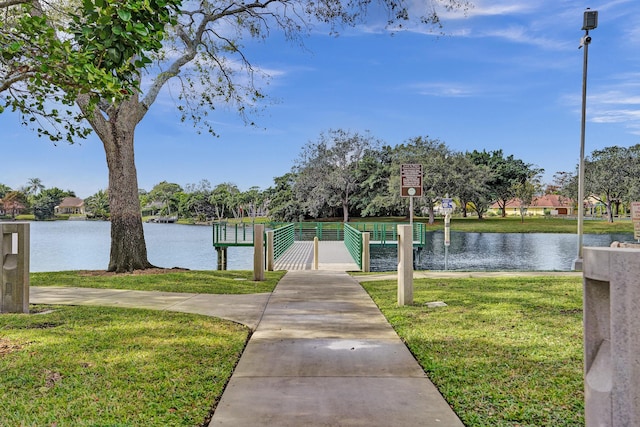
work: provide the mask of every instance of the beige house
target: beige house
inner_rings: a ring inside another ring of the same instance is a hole
[[[55,209],[55,214],[85,214],[84,202],[82,199],[75,197],[65,197]]]
[[[575,205],[573,200],[559,195],[550,194],[536,197],[533,200],[532,204],[527,207],[526,215],[534,216],[535,215],[544,215],[548,214],[554,216],[569,216],[574,214]],[[520,215],[520,208],[521,204],[519,199],[512,199],[507,202],[505,211],[507,215]],[[497,202],[490,207],[489,211],[498,215],[502,214]]]

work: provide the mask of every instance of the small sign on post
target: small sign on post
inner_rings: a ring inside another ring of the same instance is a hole
[[[421,197],[423,193],[422,184],[422,164],[401,164],[401,197],[409,197],[409,214],[410,224],[413,225],[413,196]]]
[[[634,227],[634,239],[639,240],[640,242],[640,202],[632,202],[631,205],[631,217]]]
[[[422,166],[421,164],[401,164],[401,197],[421,197],[423,192],[422,179],[423,175]]]

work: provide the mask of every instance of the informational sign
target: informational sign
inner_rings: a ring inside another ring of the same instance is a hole
[[[640,222],[640,202],[631,202],[631,211],[632,221],[636,222],[636,221]]]
[[[401,164],[401,197],[419,197],[423,195],[422,178],[422,164]]]
[[[442,201],[442,209],[447,210],[453,210],[453,202],[451,198],[443,198]]]
[[[634,237],[636,240],[640,240],[640,202],[632,202],[631,205],[631,217],[634,227]]]

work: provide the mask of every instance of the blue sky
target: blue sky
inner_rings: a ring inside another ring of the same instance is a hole
[[[589,51],[586,152],[613,145],[628,146],[640,143],[640,3],[636,0],[591,1],[545,0],[477,0],[466,15],[443,15],[445,36],[413,28],[390,35],[372,22],[332,37],[315,31],[305,41],[306,50],[275,37],[260,43],[248,43],[246,53],[253,65],[271,74],[269,85],[262,87],[271,99],[262,112],[253,118],[258,126],[250,127],[223,106],[211,113],[219,138],[197,133],[191,124],[183,123],[166,95],[154,105],[136,131],[136,153],[139,187],[149,190],[162,179],[184,185],[206,179],[212,183],[233,182],[243,190],[255,185],[265,189],[273,184],[273,178],[287,173],[307,141],[316,141],[322,131],[341,128],[357,132],[368,131],[388,145],[400,144],[413,137],[426,135],[440,140],[456,151],[497,149],[545,169],[545,182],[550,182],[555,171],[574,171],[579,157],[583,51],[578,49],[585,7],[599,11],[599,27],[591,32],[592,40]],[[25,185],[30,178],[40,178],[45,186],[74,190],[79,197],[87,197],[107,187],[107,167],[101,143],[95,136],[73,145],[60,143],[56,146],[19,125],[18,117],[6,112],[0,115],[0,182],[15,188]]]

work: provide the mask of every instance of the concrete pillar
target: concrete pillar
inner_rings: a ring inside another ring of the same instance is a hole
[[[364,232],[362,236],[363,237],[362,260],[362,272],[370,272],[370,232]]]
[[[29,313],[29,284],[30,248],[30,228],[28,223],[0,223],[0,260],[1,274],[0,297],[0,313]]]
[[[313,270],[318,270],[319,268],[319,241],[318,236],[314,237],[313,248]]]
[[[275,258],[274,249],[274,231],[272,230],[266,232],[266,255],[267,271],[274,271]]]
[[[254,281],[264,281],[265,272],[264,265],[264,224],[255,224],[253,233],[254,245],[254,276],[253,274]]]
[[[412,231],[413,227],[410,225],[398,225],[398,256],[399,260],[398,267],[398,305],[401,306],[413,304],[413,248]]]
[[[615,427],[640,426],[640,288],[639,284],[640,272],[640,249],[622,248],[583,248],[584,325],[585,427]]]

